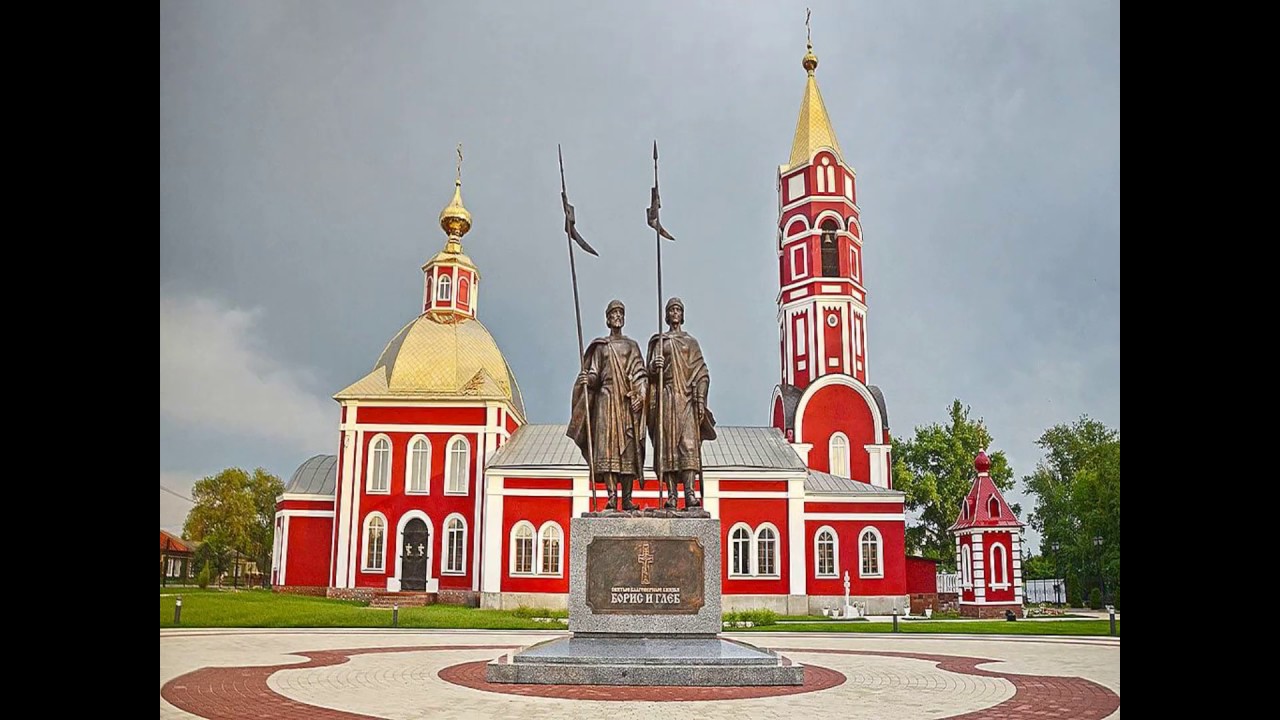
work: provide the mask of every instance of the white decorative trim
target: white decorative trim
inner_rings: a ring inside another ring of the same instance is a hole
[[[461,434],[456,434],[449,438],[445,445],[445,457],[443,494],[449,496],[465,496],[469,494],[471,484],[470,480],[472,453],[471,443],[468,437]],[[465,449],[462,484],[463,490],[459,491],[449,489],[454,475],[453,466],[453,447],[456,441],[462,441]]]
[[[803,514],[805,520],[824,521],[845,521],[849,520],[860,521],[901,521],[905,522],[905,513],[819,513],[807,512]]]
[[[839,556],[839,535],[831,525],[823,525],[816,530],[813,539],[813,550],[814,572],[815,578],[836,578],[840,577]],[[831,538],[832,552],[832,570],[828,573],[822,573],[820,562],[821,553],[819,552],[820,540],[823,533],[829,533]]]
[[[808,265],[808,247],[807,243],[799,243],[790,247],[788,255],[791,267],[790,278],[794,281],[801,278],[805,278],[810,276]]]
[[[396,538],[395,577],[403,582],[403,557],[399,550],[404,542],[404,530],[409,521],[420,518],[425,523],[427,530],[427,539],[426,548],[429,553],[426,562],[426,591],[433,592],[438,588],[438,580],[433,576],[432,572],[434,553],[432,538],[435,537],[434,526],[429,516],[423,510],[413,509],[401,516],[397,524]]]
[[[744,522],[738,522],[733,525],[726,536],[729,544],[729,564],[727,576],[731,579],[739,578],[746,579],[753,577],[754,573],[754,533],[749,525]],[[744,529],[747,534],[747,556],[742,563],[735,563],[734,553],[739,551],[734,541],[734,534],[740,529]],[[745,565],[746,573],[736,573],[735,568],[739,565]]]
[[[386,486],[380,489],[373,487],[373,469],[377,464],[370,462],[366,467],[366,474],[364,490],[366,494],[375,495],[390,495],[391,473],[394,457],[394,445],[387,435],[380,433],[373,436],[369,441],[370,453],[371,457],[376,457],[377,450],[376,445],[381,441],[386,440],[386,461],[384,465]]]
[[[830,374],[822,377],[809,385],[805,390],[797,407],[795,421],[795,441],[802,441],[804,416],[808,404],[817,391],[831,385],[842,385],[854,389],[866,402],[872,414],[874,438],[878,439],[883,437],[883,423],[877,403],[865,385],[850,376],[839,374]]]
[[[540,497],[573,497],[573,490],[551,489],[519,488],[517,489],[504,489],[502,494],[511,497],[519,496]]]
[[[789,595],[807,595],[807,577],[806,558],[802,549],[806,547],[806,528],[803,519],[805,493],[804,488],[804,477],[797,477],[788,482],[788,549]],[[780,543],[777,551],[781,553]]]
[[[386,566],[387,542],[389,535],[389,524],[386,517],[382,512],[374,511],[367,516],[362,524],[362,537],[360,561],[361,572],[370,573],[375,572],[386,573]],[[369,545],[369,534],[374,520],[381,520],[382,538],[381,566],[372,566],[368,564],[370,546]]]
[[[466,518],[459,513],[454,512],[447,516],[442,526],[443,530],[441,534],[441,546],[442,552],[441,575],[462,576],[466,574],[468,551],[467,545],[468,529]],[[455,519],[461,522],[462,538],[462,551],[461,570],[447,570],[450,560],[449,546],[450,524]]]
[[[788,491],[722,491],[718,496],[722,498],[747,499],[785,499],[789,497]]]
[[[858,578],[881,578],[885,577],[884,554],[884,545],[882,536],[879,530],[873,526],[867,526],[858,533],[857,539],[858,561]],[[869,533],[874,536],[876,556],[876,572],[868,573],[864,572],[864,555],[863,538]]]
[[[425,434],[417,433],[408,440],[405,462],[405,495],[430,495],[431,442]],[[425,490],[411,490],[415,469],[413,461],[414,453],[414,444],[420,440],[426,443],[426,461],[427,469]]]
[[[991,569],[989,581],[993,589],[1007,589],[1009,585],[1008,571],[1006,570],[1004,561],[1008,561],[1008,552],[1003,543],[996,541],[990,544],[988,551],[990,559]],[[997,549],[1003,557],[998,561],[996,554]],[[997,572],[1001,576],[998,584],[996,581]]]
[[[325,502],[334,503],[334,495],[297,493],[283,493],[277,499],[278,502],[289,502],[293,501],[306,502]]]
[[[281,561],[279,565],[278,582],[282,586],[286,584],[286,574],[288,558],[288,544],[290,519],[287,515],[282,517],[282,525],[281,532],[283,537],[280,550]]]
[[[537,561],[539,538],[538,531],[529,520],[520,520],[513,525],[510,534],[509,574],[513,577],[529,577],[536,576],[538,568]],[[516,543],[518,531],[522,528],[528,528],[531,535],[530,569],[526,572],[516,570],[518,555]]]
[[[331,510],[292,509],[291,509],[278,510],[276,515],[283,518],[292,517],[323,517],[332,518],[335,512]]]
[[[757,526],[752,538],[753,560],[752,569],[754,577],[766,579],[775,579],[780,578],[781,552],[780,544],[781,534],[775,524],[766,521]],[[771,530],[774,537],[773,542],[774,572],[765,574],[760,570],[759,545],[761,533],[766,529]]]
[[[535,572],[541,577],[563,577],[565,566],[564,560],[565,554],[566,534],[558,522],[547,520],[538,529],[536,538],[535,561]],[[543,567],[545,558],[543,553],[544,535],[549,530],[553,530],[558,533],[559,537],[557,544],[558,551],[557,568],[556,572],[544,572]]]
[[[855,493],[829,497],[818,493],[808,492],[805,498],[808,503],[874,503],[897,504],[901,505],[904,501],[903,497],[883,495],[871,495],[863,497]]]
[[[849,441],[848,436],[842,432],[836,431],[828,438],[829,472],[833,475],[846,478],[851,478],[851,447]],[[843,442],[843,464],[839,467],[836,466],[836,455],[835,453],[837,441]]]
[[[504,520],[504,498],[502,493],[505,477],[495,474],[486,474],[484,478],[484,521],[482,525],[484,538],[483,565],[481,581],[481,591],[488,593],[501,593],[502,581],[501,549],[503,540],[502,535],[502,527]]]

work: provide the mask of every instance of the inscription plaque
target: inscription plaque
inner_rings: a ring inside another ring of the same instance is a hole
[[[704,604],[704,550],[695,537],[661,537],[628,536],[624,537],[594,537],[586,549],[586,604],[595,614],[697,614]]]

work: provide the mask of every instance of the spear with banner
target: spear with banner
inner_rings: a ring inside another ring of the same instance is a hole
[[[580,364],[580,370],[585,371],[585,357],[575,259],[573,246],[575,242],[587,253],[598,257],[597,251],[587,243],[577,230],[574,209],[568,200],[565,182],[562,150],[558,143],[558,151],[562,189],[561,193],[563,210],[565,218],[564,229],[567,237],[574,301]],[[596,512],[596,484],[594,476],[594,455],[590,417],[590,388],[584,388],[584,396],[587,406],[585,414],[588,457],[588,474],[591,491],[591,511]]]
[[[651,193],[651,203],[646,212],[647,224],[655,230],[655,238],[657,250],[657,284],[658,332],[657,353],[661,357],[662,349],[664,314],[662,284],[661,239],[676,240],[662,225],[659,218],[660,200],[658,174],[658,151],[655,139],[653,146],[654,174],[655,181]],[[662,464],[663,453],[662,436],[663,421],[662,404],[665,365],[660,369],[657,393],[657,409],[654,466],[655,474],[658,480],[659,502],[660,507],[664,505],[663,498],[665,487]]]

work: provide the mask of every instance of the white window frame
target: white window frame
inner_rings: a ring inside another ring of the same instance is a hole
[[[791,246],[789,252],[789,258],[791,266],[791,277],[792,281],[799,280],[808,277],[807,248],[807,241],[801,241]]]
[[[883,539],[878,529],[873,526],[867,526],[858,534],[858,553],[859,557],[858,568],[860,578],[884,578],[884,554]],[[875,571],[869,573],[864,571],[865,565],[865,552],[864,539],[869,534],[873,536],[875,544],[876,564]]]
[[[753,561],[752,566],[753,576],[761,578],[779,578],[781,565],[780,542],[781,535],[777,527],[771,523],[765,522],[758,526],[753,536]],[[767,530],[772,532],[772,555],[774,563],[773,573],[765,573],[760,568],[760,555],[759,550],[762,534]]]
[[[536,539],[535,560],[536,574],[545,577],[562,577],[564,570],[564,532],[560,525],[553,521],[546,521],[538,530]],[[545,535],[553,531],[557,534],[556,547],[556,568],[553,572],[545,570],[546,555],[544,549]]]
[[[442,526],[444,531],[442,535],[442,558],[441,575],[465,575],[467,566],[467,525],[465,517],[458,513],[453,513],[446,518]],[[459,523],[460,537],[461,557],[459,565],[456,569],[450,565],[452,557],[450,544],[452,535],[455,529],[451,525],[455,520]]]
[[[1008,553],[1002,542],[995,542],[990,545],[989,556],[990,560],[989,587],[996,590],[1007,590],[1010,586],[1008,579],[1009,574],[1006,568]],[[1001,557],[997,559],[997,549]]]
[[[730,562],[728,575],[730,579],[737,578],[749,578],[753,576],[754,562],[754,533],[749,525],[741,522],[734,525],[730,530],[727,537],[730,545],[729,563]],[[745,531],[746,556],[741,563],[735,563],[740,549],[734,538],[735,533],[740,529]],[[746,573],[735,572],[735,569],[740,566],[745,569]]]
[[[511,576],[534,576],[538,568],[537,561],[538,531],[530,521],[523,520],[516,523],[511,530],[510,543],[510,563],[509,572]],[[530,560],[529,570],[525,571],[518,570],[518,548],[517,543],[521,528],[527,528],[530,534],[531,550],[529,554]]]
[[[436,301],[441,302],[452,302],[453,295],[452,290],[452,280],[450,274],[442,274],[437,278],[436,287]]]
[[[363,572],[386,572],[386,564],[388,529],[387,517],[382,513],[376,511],[369,514],[362,525],[362,541],[361,568]],[[381,545],[380,566],[374,566],[369,563],[370,539],[370,531],[375,520],[381,521],[382,539]]]
[[[961,583],[964,588],[971,589],[973,582],[972,559],[972,554],[971,545],[967,544],[962,544],[961,555],[962,560],[961,577]]]
[[[366,470],[366,494],[390,495],[391,470],[394,452],[393,444],[388,436],[380,433],[372,438],[369,443],[369,453]],[[374,472],[377,467],[382,467],[385,474],[385,487],[375,489],[374,482]],[[386,441],[386,461],[380,465],[376,460],[378,442]]]
[[[451,437],[446,444],[444,495],[469,496],[470,486],[469,478],[470,472],[471,445],[468,439],[464,435],[458,434]],[[453,462],[454,446],[457,441],[462,441],[465,450],[461,483],[462,491],[451,489],[456,480]]]
[[[405,476],[405,495],[430,495],[431,441],[425,434],[418,434],[410,438],[407,446]],[[425,481],[424,488],[420,490],[412,489],[418,467],[416,460],[415,446],[420,440],[426,444],[425,463]]]
[[[834,432],[829,440],[829,471],[831,474],[846,478],[851,478],[851,469],[850,446],[848,437],[842,432]],[[837,468],[837,461],[836,451],[838,442],[842,444],[843,448],[843,464]]]
[[[839,536],[832,526],[821,526],[814,535],[814,570],[816,578],[838,578],[840,573],[839,562]],[[832,565],[832,570],[826,573],[822,572],[820,547],[822,546],[822,536],[827,533],[830,537]]]
[[[998,518],[1000,514],[1000,507],[999,502],[993,494],[989,499],[988,504],[988,513],[991,518],[994,519]],[[993,504],[995,508],[994,513],[992,509]]]
[[[458,284],[458,291],[456,294],[457,302],[462,302],[462,290],[465,288],[470,291],[470,283],[467,274],[463,274],[459,277]],[[465,301],[469,307],[471,304],[471,295],[469,291]]]
[[[807,324],[805,315],[796,315],[794,321],[795,353],[797,357],[803,356],[807,356],[807,349],[806,345],[807,333]]]

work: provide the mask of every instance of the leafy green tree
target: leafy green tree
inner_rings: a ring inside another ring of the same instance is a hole
[[[1036,443],[1046,452],[1033,473],[1023,478],[1027,493],[1035,498],[1035,508],[1029,519],[1030,526],[1040,532],[1042,548],[1058,547],[1056,561],[1078,586],[1093,587],[1103,581],[1108,599],[1119,593],[1120,584],[1120,439],[1118,431],[1086,416],[1070,424],[1059,424],[1045,431]]]
[[[259,467],[251,473],[239,468],[228,468],[215,475],[203,478],[195,484],[191,495],[195,503],[184,524],[184,537],[204,543],[208,548],[201,560],[207,561],[218,574],[227,570],[233,555],[237,552],[255,561],[260,571],[269,576],[273,543],[274,519],[276,498],[284,491],[283,481]]]
[[[1054,563],[1052,558],[1042,554],[1028,557],[1024,560],[1022,566],[1022,575],[1025,580],[1044,579],[1056,578]]]
[[[961,501],[971,487],[976,474],[973,463],[978,452],[991,446],[993,439],[980,420],[970,419],[970,409],[957,399],[950,405],[947,425],[933,424],[916,428],[914,437],[909,440],[893,438],[893,466],[894,488],[906,493],[905,506],[909,512],[918,513],[919,521],[909,524],[906,531],[906,543],[909,551],[938,560],[941,567],[954,571],[955,565],[955,538],[948,530],[960,512]],[[1013,473],[1002,450],[988,453],[991,463],[989,473],[995,485],[1004,492],[1013,487]],[[1012,505],[1013,513],[1020,514],[1020,506]]]

